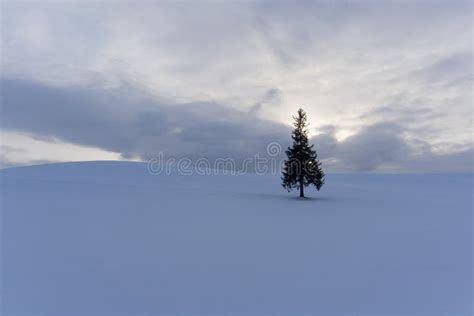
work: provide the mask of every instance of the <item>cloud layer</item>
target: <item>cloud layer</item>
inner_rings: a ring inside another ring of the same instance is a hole
[[[290,145],[290,127],[276,122],[257,118],[252,111],[239,111],[214,103],[196,103],[172,104],[157,101],[132,87],[105,90],[53,88],[36,83],[17,80],[3,80],[3,114],[2,127],[5,131],[26,133],[44,139],[59,139],[64,142],[118,153],[125,159],[139,158],[145,160],[163,153],[169,158],[189,158],[195,161],[200,158],[214,160],[218,158],[232,158],[239,162],[258,154],[263,157],[270,142],[278,142],[284,147]],[[321,127],[321,133],[311,138],[329,171],[371,171],[375,170],[396,171],[465,171],[472,167],[472,149],[445,154],[435,154],[430,145],[409,142],[404,137],[404,129],[396,123],[374,123],[339,142],[335,136],[336,126]]]
[[[229,4],[214,2],[196,4],[159,2],[134,4],[123,2],[113,5],[106,1],[84,3],[70,2],[26,3],[6,2],[2,4],[2,129],[4,138],[14,132],[47,141],[51,139],[119,154],[125,159],[138,158],[144,159],[161,151],[172,157],[229,157],[240,159],[264,152],[268,143],[274,141],[288,145],[291,117],[298,107],[304,107],[310,116],[312,138],[328,169],[346,171],[472,171],[472,10],[470,2],[375,3],[371,2],[236,2]],[[7,152],[31,149],[2,146],[4,160],[12,160]]]

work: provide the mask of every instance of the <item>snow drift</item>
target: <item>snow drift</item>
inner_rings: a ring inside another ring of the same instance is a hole
[[[462,174],[425,175],[328,175],[322,191],[307,190],[310,199],[301,200],[281,188],[278,176],[243,175],[185,176],[153,176],[147,173],[146,164],[117,162],[90,162],[59,164],[0,170],[1,188],[2,257],[2,314],[81,315],[193,314],[366,315],[467,315],[472,313],[472,202],[473,176]]]

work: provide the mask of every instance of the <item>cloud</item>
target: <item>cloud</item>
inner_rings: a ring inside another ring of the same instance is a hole
[[[380,123],[368,127],[356,134],[347,138],[339,144],[338,155],[346,165],[353,166],[356,170],[363,171],[371,171],[384,164],[396,163],[404,159],[410,152],[409,148],[402,136],[403,130],[397,125],[390,123]]]
[[[63,142],[55,138],[41,136],[39,135],[29,135],[19,132],[8,132],[2,129],[2,142],[0,146],[0,168],[12,167],[14,166],[38,164],[69,161],[102,160],[115,160],[120,159],[120,154],[109,152],[96,148],[72,144]]]
[[[70,143],[96,147],[128,157],[146,157],[163,149],[171,156],[223,155],[241,157],[260,151],[270,141],[287,142],[291,116],[300,106],[306,109],[311,120],[311,135],[315,135],[327,164],[354,170],[404,169],[410,164],[402,158],[420,155],[436,160],[439,155],[456,154],[472,147],[472,4],[468,2],[356,2],[298,1],[294,3],[262,1],[222,3],[122,2],[28,2],[6,1],[2,6],[2,54],[1,63],[4,116],[1,129],[27,132],[36,137],[56,137]],[[393,152],[387,142],[402,153]],[[333,126],[332,132],[323,128]]]
[[[249,108],[249,112],[256,114],[261,111],[263,107],[267,106],[276,107],[274,106],[279,106],[281,101],[281,91],[276,88],[272,88],[265,92],[265,93],[259,102],[253,105]]]
[[[423,80],[426,84],[441,83],[443,89],[456,88],[463,88],[472,83],[473,80],[472,75],[473,59],[472,52],[461,52],[448,56],[444,56],[425,68],[419,70],[414,73],[413,76]]]
[[[3,79],[1,83],[2,91],[2,116],[1,129],[3,133],[26,133],[44,142],[63,142],[116,153],[127,159],[138,157],[145,160],[162,153],[168,158],[189,158],[194,161],[200,158],[212,160],[219,158],[234,158],[238,163],[257,154],[265,157],[267,145],[272,142],[279,142],[283,148],[290,144],[290,127],[276,122],[260,119],[251,111],[238,111],[219,104],[202,102],[184,103],[159,102],[130,86],[105,90],[60,88],[29,81]],[[453,154],[435,154],[427,142],[421,147],[418,142],[406,139],[404,127],[390,121],[365,127],[355,134],[340,141],[335,137],[337,126],[321,126],[321,133],[311,138],[328,171],[364,171],[469,170],[472,166],[466,158],[473,148]]]
[[[238,111],[216,104],[201,102],[182,104],[155,101],[149,97],[141,95],[131,87],[106,90],[98,90],[80,88],[76,90],[46,86],[32,82],[5,79],[1,81],[2,91],[2,108],[3,118],[1,126],[3,130],[25,132],[44,137],[55,137],[70,143],[101,148],[109,151],[121,153],[125,157],[138,156],[144,158],[163,152],[169,156],[178,157],[195,157],[200,155],[208,158],[229,157],[243,158],[264,151],[270,141],[283,141],[288,134],[288,127],[278,123],[262,120],[247,112]]]
[[[327,131],[312,137],[311,142],[315,144],[320,156],[329,170],[341,172],[349,171],[364,172],[374,171],[393,172],[461,172],[472,171],[474,167],[474,146],[464,147],[451,152],[440,153],[435,151],[429,144],[418,139],[410,139],[406,137],[407,132],[402,126],[392,122],[382,122],[367,126],[355,134],[341,141],[336,140],[333,128],[327,128]]]

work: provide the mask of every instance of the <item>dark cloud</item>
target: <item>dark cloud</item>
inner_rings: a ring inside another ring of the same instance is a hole
[[[349,137],[340,143],[338,149],[338,156],[346,166],[352,166],[354,170],[365,171],[370,171],[386,164],[396,163],[401,161],[410,154],[410,148],[407,144],[402,135],[403,131],[401,127],[392,123],[378,123],[367,127],[360,132],[354,135]]]
[[[201,103],[175,104],[154,101],[151,97],[140,95],[130,87],[117,89],[101,90],[79,88],[75,90],[49,87],[37,83],[3,79],[2,84],[2,130],[19,131],[46,137],[55,137],[64,141],[76,144],[97,147],[110,151],[121,153],[125,157],[138,156],[145,159],[160,152],[176,157],[189,157],[204,156],[208,158],[227,157],[243,158],[256,153],[262,153],[270,141],[283,142],[288,134],[288,127],[281,124],[259,119],[251,113],[238,111],[213,103]],[[137,96],[134,100],[130,95]]]
[[[212,160],[218,158],[233,158],[238,161],[259,154],[265,154],[267,145],[271,142],[279,142],[284,149],[290,143],[289,126],[257,118],[253,111],[239,111],[216,103],[196,102],[181,104],[159,101],[130,86],[105,90],[78,88],[57,88],[29,81],[3,79],[1,83],[2,93],[2,114],[1,129],[5,131],[16,131],[44,138],[50,137],[71,143],[99,148],[120,153],[124,158],[137,157],[146,159],[163,152],[166,157],[197,159],[203,157]],[[472,169],[472,148],[442,155],[436,154],[427,142],[405,139],[405,127],[395,122],[380,122],[363,127],[359,132],[341,141],[336,140],[337,126],[323,126],[318,129],[321,133],[311,139],[328,169],[332,171],[362,171],[385,170],[428,171],[468,171]]]
[[[383,122],[368,126],[357,133],[339,142],[335,138],[334,133],[331,129],[312,138],[311,141],[316,144],[321,158],[326,159],[326,166],[335,171],[360,171],[365,172],[369,171],[442,172],[469,172],[473,170],[474,164],[474,146],[447,153],[436,153],[428,143],[420,140],[414,139],[406,140],[405,131],[402,126],[392,122]]]
[[[359,132],[339,142],[335,139],[334,132],[330,130],[329,133],[323,133],[316,136],[311,139],[318,147],[321,158],[329,158],[329,162],[332,168],[346,171],[350,170],[361,171],[371,171],[392,165],[398,166],[412,153],[412,149],[403,138],[403,130],[399,125],[392,123],[379,123],[365,127]]]
[[[460,151],[442,154],[438,154],[434,153],[430,150],[412,159],[405,161],[404,165],[405,169],[414,172],[438,172],[440,173],[449,171],[452,172],[472,172],[474,169],[474,148],[472,147]]]

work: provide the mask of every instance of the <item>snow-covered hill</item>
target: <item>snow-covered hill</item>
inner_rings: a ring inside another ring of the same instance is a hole
[[[309,199],[301,200],[281,189],[278,176],[197,176],[153,176],[147,173],[146,164],[117,162],[87,162],[7,169],[1,171],[2,273],[2,315],[32,314],[43,315],[119,315],[189,314],[368,315],[467,315],[472,313],[472,175],[329,175],[321,192],[308,190]]]

